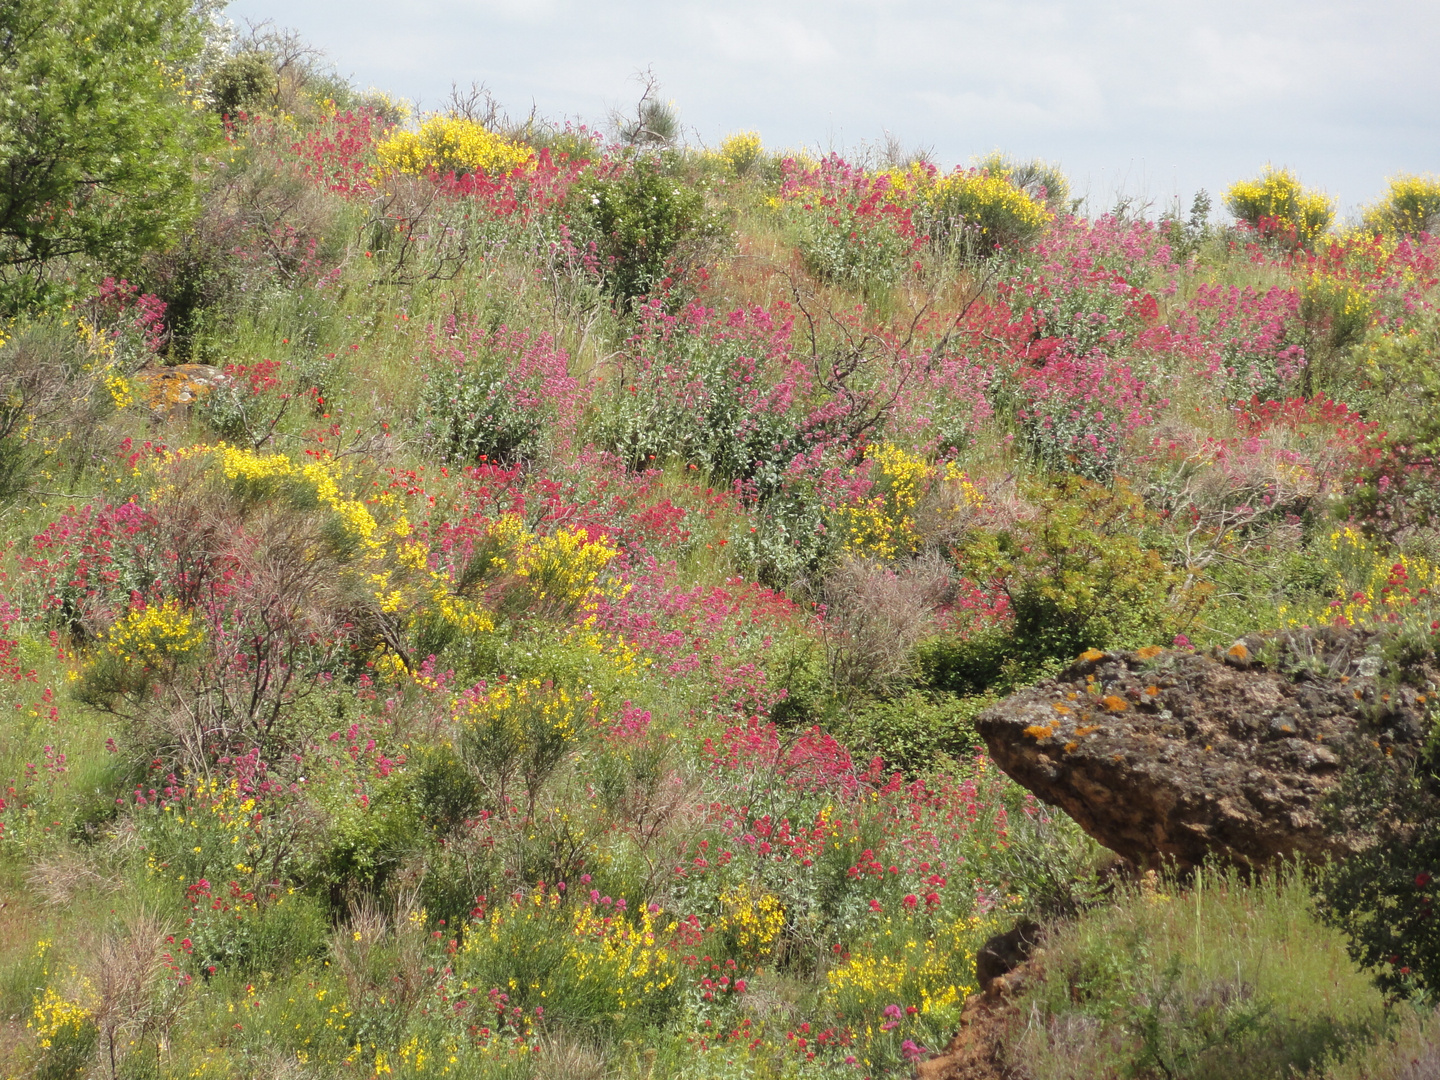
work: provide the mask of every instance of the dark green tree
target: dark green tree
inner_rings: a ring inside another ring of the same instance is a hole
[[[141,252],[163,244],[194,210],[196,151],[215,122],[191,94],[188,73],[204,46],[204,21],[187,0],[5,0],[0,5],[0,312],[55,296],[65,277],[86,264],[124,272]]]

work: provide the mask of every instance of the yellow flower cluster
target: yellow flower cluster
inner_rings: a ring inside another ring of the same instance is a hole
[[[974,970],[974,950],[982,931],[981,920],[971,915],[940,926],[928,935],[919,932],[904,919],[888,917],[870,944],[856,948],[846,963],[828,972],[826,993],[830,1000],[846,1012],[875,1010],[891,1003],[917,1002],[922,1014],[960,1005],[975,988],[967,979]]]
[[[517,753],[523,754],[533,749],[532,744],[555,740],[565,743],[574,740],[594,708],[594,702],[579,699],[565,689],[538,678],[500,683],[482,694],[464,696],[456,702],[456,719],[465,724],[485,729],[491,735],[503,735],[512,743]]]
[[[752,960],[771,953],[774,945],[784,928],[786,913],[778,897],[743,882],[722,893],[719,898],[724,912],[718,928],[729,936],[738,950]]]
[[[763,145],[759,134],[753,131],[744,131],[731,134],[722,141],[719,151],[719,156],[731,172],[737,176],[745,176],[763,157]]]
[[[1304,608],[1280,607],[1280,613],[1290,626],[1325,624],[1342,618],[1349,624],[1392,622],[1402,620],[1414,601],[1425,599],[1422,590],[1432,599],[1440,592],[1440,567],[1421,557],[1386,552],[1353,527],[1345,526],[1332,532],[1319,560],[1324,573],[1333,583],[1333,600],[1329,605]]]
[[[1380,202],[1367,210],[1364,220],[1367,229],[1392,234],[1415,234],[1440,231],[1440,178],[1428,175],[1400,175],[1390,179],[1387,192]]]
[[[1014,185],[1003,175],[983,170],[955,172],[936,181],[921,193],[930,216],[942,221],[962,222],[967,228],[978,232],[983,244],[1006,243],[1035,232],[1050,223],[1054,216],[1042,203]]]
[[[72,1001],[59,995],[48,986],[35,1001],[31,1018],[27,1022],[27,1028],[33,1031],[41,1049],[49,1049],[57,1043],[73,1042],[80,1036],[85,1026],[92,1021],[93,1012],[77,1001]]]
[[[1267,166],[1259,178],[1237,182],[1225,194],[1225,205],[1238,220],[1256,228],[1264,228],[1284,234],[1293,234],[1298,242],[1309,243],[1329,226],[1334,214],[1333,201],[1319,192],[1305,189],[1288,170]]]
[[[842,510],[847,525],[846,550],[852,553],[886,559],[913,552],[920,542],[915,528],[914,512],[934,475],[934,469],[923,459],[895,445],[888,443],[867,447],[867,455],[873,463],[876,493],[859,504]]]
[[[529,147],[508,140],[490,131],[478,122],[455,116],[433,115],[422,123],[418,132],[397,131],[375,146],[378,159],[383,169],[418,175],[454,173],[458,175],[476,173],[493,176],[508,173],[524,167],[533,157]]]
[[[567,613],[583,609],[593,602],[600,574],[618,552],[618,548],[612,547],[604,539],[590,540],[585,532],[562,529],[542,537],[524,532],[519,532],[512,565],[514,572],[526,581],[535,599],[545,606],[559,609]]]
[[[112,371],[105,378],[105,386],[111,396],[112,402],[117,409],[123,409],[134,403],[134,393],[132,385],[128,379],[121,375]]]
[[[191,652],[205,642],[205,632],[192,611],[182,609],[177,601],[170,600],[163,603],[131,611],[110,630],[105,641],[106,651],[127,662],[137,662],[152,668]]]
[[[623,1009],[642,1004],[647,997],[665,991],[675,983],[680,970],[668,950],[658,943],[650,910],[642,908],[634,919],[624,914],[604,914],[587,904],[576,909],[570,931],[572,940],[567,951],[566,962],[573,965],[574,976],[579,982],[596,981],[615,996],[618,1008]]]
[[[263,454],[222,443],[208,449],[219,455],[222,470],[226,478],[236,482],[248,494],[274,495],[283,487],[294,485],[307,489],[315,501],[335,511],[345,529],[353,538],[362,542],[372,542],[378,527],[374,517],[362,502],[344,497],[337,481],[338,464],[332,460],[319,460],[299,465],[283,454]]]

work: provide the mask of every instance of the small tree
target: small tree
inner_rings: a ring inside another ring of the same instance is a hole
[[[112,0],[101,5],[83,0],[8,0],[0,6],[0,310],[12,311],[54,292],[54,280],[67,259],[86,258],[123,266],[138,254],[163,242],[188,216],[194,204],[194,154],[208,120],[187,91],[187,67],[203,53],[205,23],[186,0]]]

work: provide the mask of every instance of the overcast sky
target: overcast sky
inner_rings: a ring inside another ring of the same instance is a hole
[[[1120,192],[1164,202],[1204,186],[1214,194],[1272,161],[1339,199],[1342,214],[1375,197],[1395,172],[1440,172],[1440,0],[1011,0],[632,0],[234,0],[227,13],[235,21],[267,19],[298,30],[356,82],[436,107],[454,83],[483,82],[510,112],[601,122],[611,108],[634,106],[637,70],[651,67],[693,138],[714,146],[728,132],[754,128],[769,147],[853,148],[891,133],[908,147],[925,147],[946,167],[994,150],[1057,162],[1098,212]]]

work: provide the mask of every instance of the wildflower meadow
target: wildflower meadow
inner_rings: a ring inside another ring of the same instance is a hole
[[[22,1078],[477,1077],[790,1078],[907,1076],[958,1031],[986,940],[1030,919],[1051,929],[1047,972],[1004,1052],[1022,1076],[1403,1076],[1401,1057],[1439,1053],[1423,933],[1396,929],[1381,955],[1300,867],[1265,880],[1142,878],[991,764],[971,722],[982,709],[1094,649],[1207,648],[1260,629],[1373,625],[1432,655],[1440,628],[1440,179],[1408,174],[1353,223],[1285,168],[1266,168],[1192,207],[1082,207],[1056,165],[994,156],[946,169],[920,155],[783,151],[744,131],[708,150],[651,134],[507,117],[493,102],[457,100],[430,115],[350,85],[261,30],[209,56],[189,23],[134,72],[192,166],[150,177],[164,192],[61,204],[47,192],[20,235],[0,234],[0,687],[0,1076]],[[1440,870],[1417,864],[1395,878],[1407,904],[1429,898]]]

